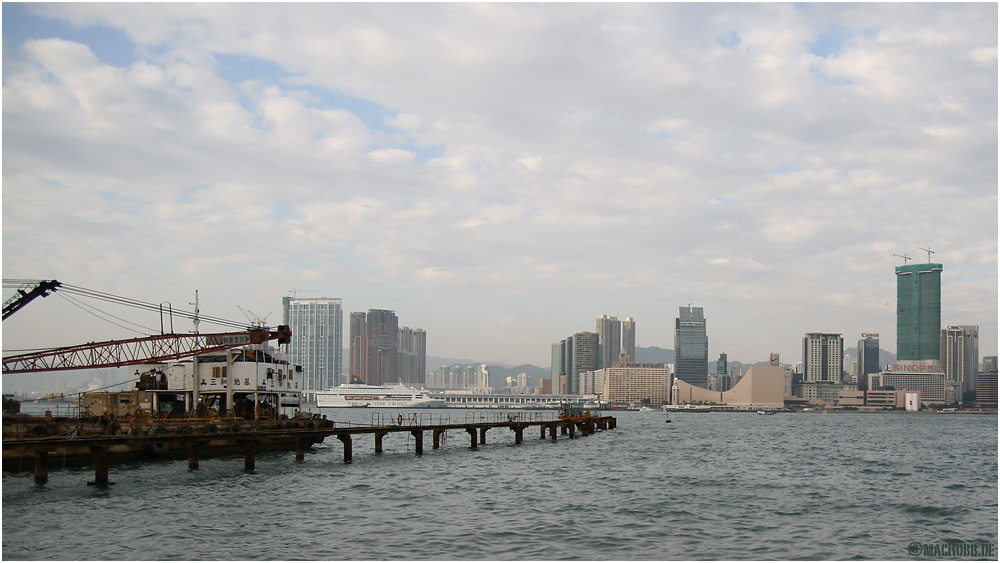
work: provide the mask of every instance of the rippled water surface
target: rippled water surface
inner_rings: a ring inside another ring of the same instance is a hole
[[[344,465],[342,444],[333,437],[307,454],[305,463],[294,463],[292,452],[258,453],[255,474],[244,474],[242,456],[201,460],[199,471],[188,471],[186,460],[111,466],[111,488],[87,487],[93,469],[53,469],[45,486],[35,486],[30,472],[3,474],[3,559],[163,560],[236,559],[266,560],[365,559],[617,560],[736,559],[909,559],[908,544],[956,541],[998,543],[997,418],[993,416],[902,414],[780,414],[773,417],[739,413],[673,414],[669,425],[661,413],[617,412],[618,428],[571,440],[561,435],[555,443],[528,429],[520,446],[508,429],[489,430],[486,445],[471,451],[467,433],[451,432],[443,448],[434,451],[426,432],[422,457],[414,456],[412,439],[399,434],[386,436],[382,455],[375,455],[372,435],[355,438],[353,464]],[[337,421],[371,422],[371,411],[327,411]],[[434,415],[462,420],[471,413],[433,410]]]

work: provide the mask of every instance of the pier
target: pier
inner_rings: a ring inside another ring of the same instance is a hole
[[[3,438],[4,470],[23,470],[28,464],[33,468],[35,483],[47,483],[50,460],[69,457],[92,463],[95,471],[93,485],[110,486],[109,467],[112,461],[153,457],[179,459],[188,458],[188,470],[198,470],[200,457],[210,454],[242,452],[244,460],[244,472],[254,472],[257,450],[295,450],[295,462],[303,462],[308,448],[333,435],[343,444],[343,461],[348,464],[353,461],[355,436],[373,436],[375,454],[382,454],[385,435],[403,433],[413,437],[416,457],[424,454],[424,437],[430,435],[432,450],[441,448],[449,431],[468,434],[470,450],[486,443],[488,430],[506,428],[514,433],[514,444],[521,445],[527,433],[537,432],[539,439],[556,441],[559,436],[573,439],[616,428],[616,419],[577,409],[566,409],[556,417],[554,413],[493,413],[478,421],[451,421],[441,417],[435,422],[417,414],[386,416],[374,413],[371,425],[339,425],[325,419],[312,422],[269,426],[230,424],[225,432],[220,432],[217,424],[207,424],[201,427],[183,424],[172,427],[157,425],[146,433],[104,436],[71,435],[8,437]]]

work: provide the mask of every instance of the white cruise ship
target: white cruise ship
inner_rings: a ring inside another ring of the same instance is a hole
[[[350,383],[315,393],[317,406],[321,408],[325,407],[420,408],[444,407],[444,399],[436,399],[429,396],[426,391],[402,385],[390,386],[378,386],[356,383]]]

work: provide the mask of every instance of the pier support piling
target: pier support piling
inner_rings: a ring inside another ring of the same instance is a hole
[[[255,470],[255,440],[251,439],[241,440],[239,442],[243,449],[245,461],[244,472],[247,473],[253,473]]]
[[[479,443],[485,445],[486,441],[486,433],[488,429],[487,427],[481,427],[479,432],[480,436],[479,439]]]
[[[305,450],[307,449],[309,441],[303,438],[297,438],[295,444],[295,462],[304,462],[305,454]]]
[[[523,440],[523,433],[524,427],[521,425],[514,425],[513,429],[515,433],[515,444],[521,444]]]
[[[471,449],[477,449],[477,438],[476,434],[477,428],[467,428],[466,431],[470,434],[471,440]]]
[[[92,483],[98,486],[107,486],[110,484],[109,480],[108,447],[104,446],[91,446],[90,449],[94,455],[95,463],[95,481]]]
[[[445,433],[445,429],[434,429],[432,438],[433,444],[433,449],[438,449],[440,446],[440,437]]]
[[[199,470],[199,444],[193,440],[188,443],[188,466],[189,470]]]
[[[350,434],[337,434],[337,438],[343,443],[344,447],[344,463],[349,465],[352,461],[352,439]]]
[[[422,455],[423,451],[423,431],[419,430],[412,430],[411,433],[415,439],[415,451],[416,455]]]
[[[553,424],[554,425],[549,425],[549,430],[550,436],[553,441],[556,441],[557,437],[557,425]]]
[[[375,453],[380,455],[383,451],[383,437],[389,433],[385,432],[375,432]]]
[[[35,449],[34,454],[34,480],[35,484],[40,485],[47,483],[48,479],[48,468],[47,464],[48,458],[48,451]]]

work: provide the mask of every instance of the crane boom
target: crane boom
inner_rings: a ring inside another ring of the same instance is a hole
[[[198,334],[167,334],[126,340],[84,344],[13,356],[3,358],[2,374],[9,374],[125,366],[177,359],[224,350],[250,344],[256,344],[275,339],[282,345],[291,341],[291,331],[288,326],[282,325],[275,331],[257,329],[241,332]]]
[[[16,294],[5,302],[4,301],[2,312],[2,320],[6,320],[10,316],[39,296],[44,297],[57,290],[62,284],[56,280],[44,280],[35,284],[31,284],[18,289]],[[26,289],[34,285],[30,290]]]

